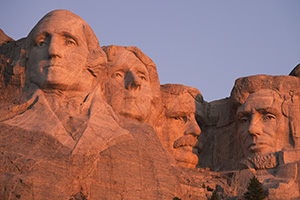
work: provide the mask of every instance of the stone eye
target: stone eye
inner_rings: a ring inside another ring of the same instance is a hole
[[[243,123],[247,123],[249,121],[248,117],[244,116],[243,116],[239,118],[240,122]]]
[[[140,79],[145,80],[146,80],[146,77],[144,75],[140,75]]]
[[[179,122],[182,122],[186,123],[187,121],[187,117],[185,116],[181,117],[173,117],[173,119]]]
[[[46,45],[47,43],[43,40],[39,41],[36,43],[36,46],[42,47]]]
[[[179,121],[184,120],[180,117],[174,117],[175,120],[181,120]]]
[[[266,121],[270,121],[276,119],[275,115],[269,113],[267,114],[262,118]]]
[[[113,75],[113,77],[118,78],[122,78],[123,76],[123,74],[119,72],[115,72]]]
[[[67,39],[65,42],[66,45],[72,46],[76,46],[77,44],[74,40],[70,39]]]

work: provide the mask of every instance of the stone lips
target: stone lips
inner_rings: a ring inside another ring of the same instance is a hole
[[[299,118],[299,89],[298,66],[287,76],[256,75],[237,79],[230,97],[211,102],[205,102],[200,92],[194,88],[177,84],[160,85],[155,63],[136,47],[121,47],[114,45],[101,48],[92,28],[82,19],[70,11],[56,10],[45,15],[32,30],[28,37],[15,41],[0,31],[0,56],[1,60],[0,91],[0,199],[171,199],[175,197],[183,199],[209,199],[213,193],[208,188],[216,190],[221,198],[228,199],[241,198],[247,187],[248,180],[255,174],[262,183],[268,199],[297,199],[299,195]],[[41,74],[36,73],[40,63],[60,63],[61,70],[47,71]],[[266,144],[272,142],[269,148],[261,148]],[[294,192],[285,193],[288,188]],[[255,129],[251,126],[255,123]]]

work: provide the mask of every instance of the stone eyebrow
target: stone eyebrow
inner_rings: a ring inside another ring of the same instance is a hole
[[[147,71],[143,70],[139,70],[139,67],[136,72],[137,75],[141,75],[144,76],[148,81],[149,77],[150,79],[148,71],[146,70]]]
[[[33,37],[36,38],[42,35],[48,35],[50,34],[46,31],[41,31],[43,32],[39,32]]]
[[[49,36],[49,33],[45,31],[41,32],[38,32],[33,38],[34,42],[36,42],[36,40],[40,39],[42,35],[43,36],[47,36],[45,37]]]
[[[261,108],[257,109],[258,112],[262,114],[271,113],[276,115],[280,113],[279,112],[278,110],[271,107],[267,107],[265,108]]]
[[[137,69],[137,73],[140,73],[144,75],[146,75],[148,74],[144,71]]]
[[[30,46],[35,46],[38,41],[39,40],[43,38],[47,38],[49,35],[49,33],[45,31],[41,32],[39,32],[33,36],[30,42]]]
[[[189,112],[186,112],[181,110],[181,111],[175,109],[171,109],[166,112],[167,117],[183,117],[189,114]]]
[[[144,75],[149,76],[149,74],[148,70],[144,64],[143,64],[145,68],[145,69],[139,66],[137,66],[136,70],[138,73],[142,73]]]
[[[125,72],[126,70],[127,69],[123,69],[124,65],[115,64],[117,65],[109,65],[108,68],[108,72],[111,72],[109,73],[119,71]]]
[[[252,111],[238,111],[236,114],[237,117],[239,118],[245,116],[250,116],[250,112]]]

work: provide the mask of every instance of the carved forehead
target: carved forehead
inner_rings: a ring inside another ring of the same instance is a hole
[[[163,96],[168,96],[173,95],[177,96],[183,94],[190,94],[194,99],[199,94],[201,95],[200,91],[197,89],[192,87],[179,84],[163,84],[165,85],[161,85],[161,90],[163,94]]]
[[[253,109],[258,111],[260,110],[271,111],[276,112],[273,114],[277,114],[279,113],[281,109],[281,105],[283,101],[283,99],[276,92],[269,89],[262,89],[257,92],[253,93],[251,93],[243,104],[238,108],[237,113],[237,114],[243,112],[251,112]]]
[[[148,71],[144,63],[142,63],[140,59],[139,59],[131,52],[125,49],[121,49],[114,54],[114,58],[109,61],[108,69],[109,71],[113,71],[121,69],[127,70],[125,69],[135,69],[139,71],[141,71],[147,74],[148,74]]]
[[[125,51],[124,50],[131,53],[138,59],[143,63],[148,72],[151,85],[151,89],[153,94],[153,97],[158,98],[160,98],[160,85],[158,75],[155,64],[154,63],[151,59],[142,52],[139,48],[135,47],[125,47],[113,45],[109,45],[111,46],[104,46],[103,49],[105,52],[107,56],[108,60],[109,63],[113,62],[114,59],[117,54],[117,52],[121,51]]]
[[[165,105],[167,110],[167,116],[173,116],[177,114],[179,115],[184,114],[189,115],[187,114],[195,113],[195,100],[190,94],[186,93],[185,94],[175,95],[177,96],[173,95],[169,96],[168,99],[164,98],[162,99],[165,101]]]
[[[236,111],[236,109],[244,103],[250,94],[258,92],[259,90],[266,89],[272,90],[280,96],[285,98],[290,99],[294,96],[299,96],[300,92],[300,85],[299,78],[290,76],[280,76],[260,75],[245,77],[237,79],[233,88],[231,92],[231,97],[230,97],[232,109]]]
[[[132,64],[143,66],[144,69],[148,71],[147,66],[135,53],[129,50],[125,47],[119,46],[111,46],[107,47],[104,47],[105,52],[106,51],[108,59],[109,66],[112,67],[115,65],[125,65],[125,64],[129,66]]]
[[[162,94],[162,99],[167,110],[167,115],[172,115],[176,113],[184,113],[188,114],[196,112],[195,111],[195,99],[197,95],[197,94],[201,94],[200,91],[195,88],[178,84],[166,84],[161,86]]]
[[[46,20],[52,19],[54,20],[67,22],[69,20],[77,21],[78,23],[88,25],[82,18],[75,14],[70,11],[66,10],[54,10],[45,15],[37,24],[38,25],[42,23]]]
[[[69,11],[63,10],[57,10],[49,13],[42,18],[36,25],[32,30],[28,36],[29,37],[34,37],[38,34],[42,32],[68,32],[78,36],[84,37],[83,28],[84,26],[88,26],[88,24],[81,18],[73,13]]]
[[[66,31],[71,32],[78,35],[80,34],[83,35],[83,24],[79,21],[73,18],[58,16],[53,16],[46,18],[35,28],[34,33],[35,34],[36,34],[42,31],[51,31],[55,32]]]
[[[28,35],[26,40],[26,44],[27,48],[31,46],[32,45],[32,41],[39,35],[49,33],[49,34],[58,33],[67,33],[76,38],[87,44],[89,39],[90,38],[86,38],[86,35],[84,31],[84,27],[91,29],[89,26],[82,18],[75,14],[69,11],[65,10],[54,10],[45,15],[34,27]],[[89,40],[95,40],[95,38],[94,37]]]

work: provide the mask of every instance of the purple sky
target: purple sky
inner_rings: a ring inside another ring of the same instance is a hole
[[[287,75],[300,61],[300,0],[253,0],[249,1],[231,0],[191,0],[187,1],[173,0],[104,0],[85,1],[79,0],[28,0],[24,1],[10,0],[1,0],[0,27],[8,35],[14,39],[19,39],[26,36],[36,23],[48,12],[55,9],[67,9],[82,17],[91,26],[98,37],[101,46],[108,45],[137,46],[154,61],[157,67],[161,84],[168,83],[177,83],[195,87],[201,91],[206,101],[216,100],[229,96],[235,80],[240,77],[258,74]]]

